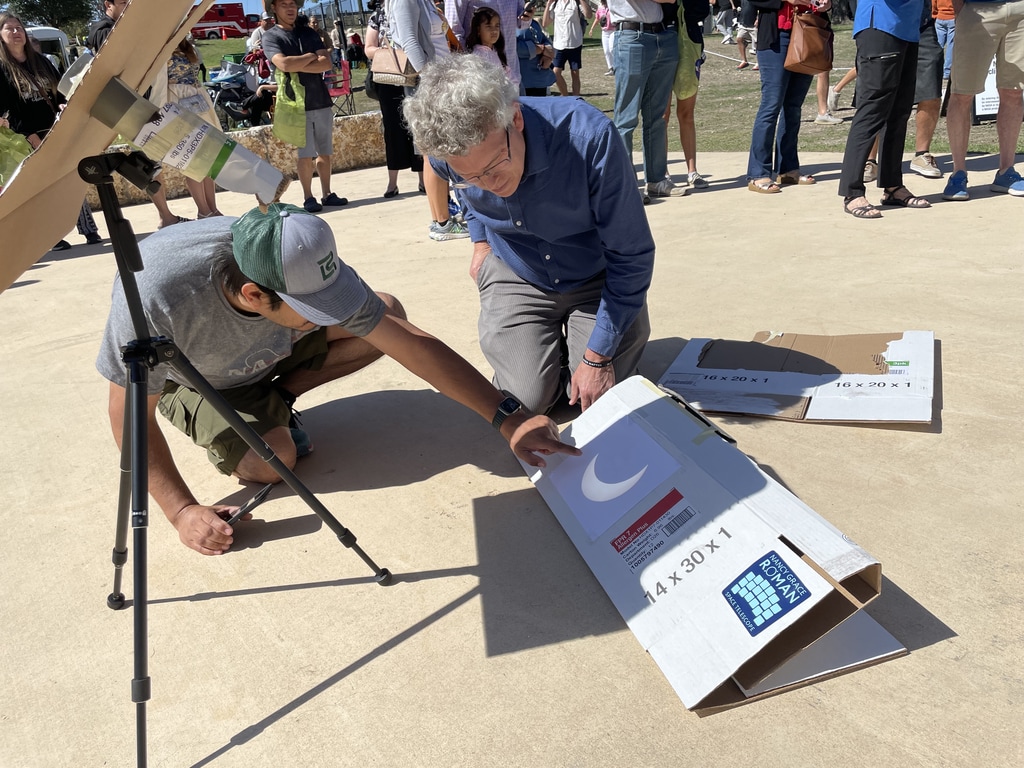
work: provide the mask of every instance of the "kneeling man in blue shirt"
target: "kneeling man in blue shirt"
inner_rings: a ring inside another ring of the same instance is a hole
[[[651,330],[645,301],[653,270],[654,243],[637,188],[632,162],[614,125],[604,114],[581,99],[522,98],[501,69],[474,55],[442,58],[422,70],[418,90],[404,101],[405,116],[419,149],[430,158],[435,171],[452,182],[467,207],[466,222],[474,245],[469,275],[477,282],[481,303],[479,326],[481,348],[494,370],[494,384],[534,412],[546,413],[564,396],[585,410],[616,382],[634,374]]]

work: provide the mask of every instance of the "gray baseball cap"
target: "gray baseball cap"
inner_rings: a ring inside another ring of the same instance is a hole
[[[231,226],[234,257],[243,274],[255,283],[278,293],[284,302],[306,319],[321,326],[340,325],[353,316],[367,300],[367,288],[352,269],[338,258],[335,239],[328,225],[320,218],[296,206],[274,202],[265,212],[258,208],[249,211]]]

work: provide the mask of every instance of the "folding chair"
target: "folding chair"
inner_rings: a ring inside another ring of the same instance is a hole
[[[324,78],[327,85],[329,94],[332,100],[336,116],[354,115],[356,110],[351,83],[351,63],[343,59],[340,63],[340,71],[325,73]]]

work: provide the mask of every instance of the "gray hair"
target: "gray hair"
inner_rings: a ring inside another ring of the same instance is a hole
[[[403,103],[404,115],[417,147],[423,154],[441,158],[465,155],[496,129],[511,127],[519,90],[509,79],[502,68],[475,55],[463,54],[441,58],[427,65],[420,74],[418,87],[414,95],[406,98]]]

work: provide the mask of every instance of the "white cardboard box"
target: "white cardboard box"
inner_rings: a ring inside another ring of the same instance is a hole
[[[931,422],[934,374],[934,334],[929,331],[908,331],[899,333],[826,336],[762,331],[750,342],[702,338],[689,341],[658,382],[702,411],[765,416],[793,420],[840,422]]]
[[[762,471],[702,416],[638,375],[615,386],[565,430],[562,437],[583,449],[583,457],[551,456],[544,471],[526,467],[532,480],[645,650],[651,654],[687,708],[707,713],[905,653],[904,648],[860,609],[880,594],[881,564]]]

